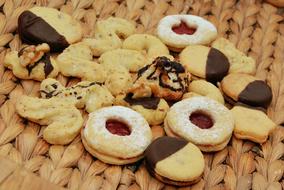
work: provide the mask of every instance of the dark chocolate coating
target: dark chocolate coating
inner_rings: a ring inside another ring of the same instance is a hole
[[[124,99],[125,101],[131,105],[140,105],[147,109],[155,109],[153,110],[157,109],[158,105],[160,101],[160,98],[156,97],[145,97],[137,98],[133,99],[131,93],[128,93]]]
[[[245,104],[247,104],[251,106],[256,106],[265,107],[269,106],[269,105],[272,100],[272,93],[271,89],[265,82],[260,80],[256,80],[248,84],[243,91],[239,94],[238,99],[241,102]]]
[[[210,82],[215,83],[222,80],[227,74],[229,70],[230,64],[226,56],[220,51],[214,48],[211,48],[208,54],[206,65],[206,80]]]
[[[50,25],[43,19],[39,17],[30,11],[25,11],[19,16],[18,23],[18,29],[19,35],[22,41],[29,44],[38,44],[45,43],[49,44],[51,51],[52,52],[56,52],[61,51],[67,47],[69,46],[69,44],[65,38],[65,37],[60,34]]]
[[[39,64],[44,64],[44,68],[45,78],[52,72],[54,68],[53,67],[50,60],[50,54],[46,53],[48,54],[44,54],[41,59],[32,65],[28,65],[27,68],[27,69],[29,73],[30,76],[30,74],[35,67]]]
[[[151,143],[148,147],[145,152],[145,159],[147,167],[149,171],[149,172],[153,172],[153,171],[156,165],[156,163],[168,157],[184,147],[185,146],[186,146],[188,142],[187,141],[183,139],[165,136],[163,137],[158,138]]]

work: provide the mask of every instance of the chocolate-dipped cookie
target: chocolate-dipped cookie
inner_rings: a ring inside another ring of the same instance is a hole
[[[194,45],[186,47],[181,53],[180,56],[180,60],[181,64],[183,64],[191,74],[197,77],[206,79],[207,81],[212,82],[214,83],[222,80],[224,76],[226,76],[229,70],[230,65],[229,62],[228,58],[220,51],[214,48],[210,48],[205,46],[199,45]]]
[[[26,43],[30,44],[34,44],[47,43],[51,48],[51,52],[60,51],[67,47],[71,44],[81,40],[82,36],[82,30],[80,24],[74,19],[69,15],[52,8],[42,7],[34,7],[24,12],[19,16],[18,23],[18,31],[21,39]]]
[[[150,174],[157,178],[159,180],[167,184],[179,186],[186,186],[198,182],[203,172],[205,164],[204,158],[201,152],[198,147],[182,139],[178,138],[164,136],[156,139],[148,147],[145,152],[145,159],[146,167]]]
[[[234,104],[238,102],[249,105],[249,106],[260,107],[268,107],[272,99],[272,92],[270,87],[263,81],[253,76],[247,74],[233,73],[235,74],[230,74],[223,79],[221,83],[221,87],[224,94],[225,98],[230,104]]]

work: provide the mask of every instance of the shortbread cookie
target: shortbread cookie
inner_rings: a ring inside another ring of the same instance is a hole
[[[193,15],[169,15],[161,19],[157,27],[157,34],[162,41],[173,49],[179,49],[184,48],[189,45],[207,45],[217,37],[217,29],[213,24],[206,20],[201,17]]]
[[[83,124],[83,119],[79,110],[75,107],[75,103],[73,99],[67,98],[61,98],[55,97],[48,99],[41,99],[33,97],[23,96],[19,98],[16,104],[16,110],[19,115],[29,120],[42,125],[48,125],[43,131],[43,137],[48,143],[53,144],[58,144],[62,145],[70,143],[80,132],[80,130]]]
[[[39,81],[44,80],[45,78],[58,76],[57,75],[59,70],[57,65],[55,61],[49,53],[49,46],[46,44],[41,44],[36,46],[32,45],[24,47],[18,52],[19,51],[12,51],[7,53],[4,59],[4,66],[12,70],[13,74],[17,77],[21,79],[31,79]]]
[[[82,79],[84,81],[100,82],[103,83],[106,79],[106,72],[102,65],[99,64],[93,61],[93,55],[91,50],[90,47],[85,44],[81,43],[77,43],[71,45],[67,48],[57,57],[56,61],[60,70],[61,73],[65,76],[77,77]]]
[[[219,38],[213,42],[212,47],[217,49],[223,53],[225,55],[226,55],[229,61],[230,65],[229,73],[244,73],[253,75],[256,71],[256,65],[255,60],[251,57],[249,57],[247,56],[236,48],[233,43],[232,43],[228,40],[224,38]]]
[[[184,49],[181,53],[180,56],[180,60],[181,64],[183,64],[191,74],[197,76],[197,77],[205,79],[210,82],[217,82],[222,80],[224,76],[226,76],[229,70],[230,64],[228,59],[223,53],[218,50],[214,48],[210,48],[205,46],[197,45],[192,45],[194,46],[189,46]]]
[[[99,56],[108,51],[120,48],[122,47],[122,40],[121,38],[125,39],[126,38],[132,34],[135,33],[135,26],[130,22],[124,19],[120,18],[110,17],[109,19],[97,21],[94,30],[94,37],[92,38],[87,38],[82,41],[87,44],[91,47],[91,48],[93,52],[94,56]]]
[[[122,47],[125,49],[128,49],[140,51],[144,51],[144,54],[148,56],[150,58],[155,58],[159,56],[162,56],[169,55],[169,51],[166,45],[162,43],[160,39],[152,35],[146,34],[134,34],[125,39],[125,40]]]
[[[234,129],[234,120],[232,115],[228,109],[223,105],[216,101],[209,98],[199,96],[201,97],[194,97],[182,100],[176,103],[172,106],[168,112],[164,122],[165,130],[168,136],[180,137],[185,139],[193,143],[199,147],[202,151],[206,152],[217,151],[221,150],[225,148],[231,137],[232,133]]]
[[[112,67],[113,68],[121,65],[125,67],[128,71],[132,72],[136,72],[140,69],[146,64],[147,64],[147,60],[145,56],[140,52],[135,50],[121,49],[115,49],[117,50],[112,50],[105,53],[101,55],[99,59],[99,63],[108,67]]]
[[[99,109],[89,114],[89,118],[84,129],[82,133],[82,137],[83,143],[85,147],[91,154],[104,162],[111,164],[121,165],[135,162],[143,157],[143,153],[148,146],[151,142],[152,138],[151,130],[146,120],[140,114],[129,108],[121,106],[113,106]]]
[[[82,29],[79,22],[78,22],[69,15],[52,8],[44,7],[36,7],[29,8],[29,10],[25,11],[19,16],[18,23],[18,31],[21,39],[25,42],[29,44],[36,44],[47,43],[51,47],[51,51],[60,51],[72,44],[81,40],[82,36]]]
[[[218,88],[212,84],[204,80],[195,80],[191,82],[188,87],[188,91],[191,92],[204,96],[208,97],[217,101],[222,104],[224,104],[224,99],[222,94]]]
[[[166,99],[167,100],[177,100],[181,98],[184,93],[187,89],[189,79],[190,75],[184,67],[179,63],[175,61],[172,61],[165,57],[157,57],[151,64],[147,65],[139,70],[137,75],[137,79],[132,88],[128,91],[133,94],[133,98],[144,97],[150,97],[152,96]]]
[[[99,84],[94,82],[82,81],[75,85],[70,87],[66,87],[66,88],[58,81],[54,79],[49,79],[42,81],[40,88],[41,97],[46,98],[58,97],[65,98],[73,98],[76,104],[76,108],[81,108],[85,107],[86,111],[90,113],[102,107],[109,106],[111,106],[113,102],[114,98],[112,95],[105,86]]]
[[[272,92],[270,87],[263,81],[255,77],[250,75],[237,73],[232,73],[234,74],[230,74],[223,79],[221,83],[221,87],[226,99],[229,103],[234,104],[237,102],[240,102],[251,106],[260,107],[267,107],[270,103],[272,99]]]
[[[235,125],[234,134],[237,138],[242,139],[246,139],[259,143],[264,143],[267,139],[269,134],[276,126],[276,124],[271,120],[269,118],[266,114],[261,111],[244,107],[240,106],[235,106],[231,111],[234,117],[235,121]]]
[[[200,179],[205,167],[205,163],[204,158],[201,152],[198,147],[193,144],[182,139],[178,138],[168,137],[166,136],[158,138],[152,142],[145,152],[145,157],[146,167],[150,174],[157,178],[159,180],[167,184],[178,186],[187,186],[194,183],[198,182]]]
[[[167,102],[163,99],[155,97],[149,97],[133,98],[131,93],[128,93],[130,94],[117,96],[116,99],[115,104],[117,105],[121,105],[129,107],[134,110],[141,114],[147,121],[150,125],[158,125],[162,123],[163,123],[165,117],[168,110],[169,110],[169,106]]]

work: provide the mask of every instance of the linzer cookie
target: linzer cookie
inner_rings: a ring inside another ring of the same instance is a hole
[[[183,138],[193,143],[199,147],[202,151],[207,152],[217,151],[221,150],[226,147],[231,137],[234,127],[234,120],[232,115],[228,109],[223,105],[216,101],[209,98],[199,96],[201,97],[194,97],[185,99],[176,103],[170,108],[164,121],[165,130],[167,135],[170,136]]]
[[[82,36],[82,30],[80,24],[70,16],[64,13],[52,8],[42,7],[33,7],[28,10],[23,12],[19,17],[18,22],[18,31],[21,39],[26,43],[30,44],[34,44],[47,43],[51,48],[51,52],[57,51],[61,51],[65,48],[71,44],[81,40]]]
[[[146,167],[150,174],[157,178],[159,180],[167,184],[179,186],[186,186],[195,183],[199,181],[203,172],[205,165],[204,157],[199,149],[194,145],[190,143],[185,140],[172,137],[165,136],[155,139],[145,151],[145,157]]]
[[[213,24],[206,20],[201,17],[193,15],[169,15],[161,19],[157,27],[157,34],[162,41],[169,46],[173,50],[177,50],[185,47],[189,45],[204,45],[208,44],[212,41],[217,37],[217,29]]]
[[[224,76],[226,76],[229,70],[230,64],[228,59],[223,53],[218,50],[214,48],[210,48],[205,46],[197,45],[192,45],[194,46],[189,46],[187,47],[181,52],[180,57],[180,61],[182,65],[184,65],[191,74],[197,77],[205,79],[210,82],[214,82],[214,83],[222,80]]]
[[[179,63],[175,61],[172,61],[166,57],[157,57],[151,64],[147,65],[139,70],[137,74],[137,78],[132,88],[130,88],[128,92],[133,93],[133,98],[144,97],[152,97],[150,96],[156,97],[163,98],[167,100],[177,100],[181,98],[184,93],[187,89],[189,79],[190,75],[184,67]]]
[[[82,132],[82,140],[84,145],[88,152],[89,152],[94,156],[106,163],[120,165],[132,163],[137,161],[143,158],[143,154],[145,150],[151,142],[152,138],[152,133],[150,128],[146,120],[137,112],[129,108],[121,106],[113,106],[99,109],[94,112],[90,113],[85,129]]]
[[[234,73],[235,74],[230,74],[223,79],[221,83],[221,87],[223,92],[224,92],[225,98],[229,103],[234,104],[238,102],[249,105],[249,106],[260,107],[268,107],[272,99],[272,92],[270,87],[263,81],[251,75]]]

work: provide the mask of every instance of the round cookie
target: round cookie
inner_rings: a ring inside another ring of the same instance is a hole
[[[227,76],[222,80],[221,85],[222,91],[224,92],[225,98],[229,103],[234,104],[238,102],[249,105],[249,106],[262,107],[268,107],[272,99],[272,92],[270,87],[263,81],[253,76],[245,74],[236,73],[232,73]]]
[[[72,44],[81,40],[82,36],[82,29],[79,22],[78,22],[69,15],[52,8],[42,7],[33,7],[28,10],[23,12],[19,17],[18,22],[18,31],[21,39],[25,42],[29,44],[34,44],[47,43],[51,48],[52,53],[56,51],[61,51],[67,47]]]
[[[172,106],[168,112],[164,122],[165,130],[168,136],[180,137],[185,139],[193,143],[199,147],[202,151],[206,152],[217,151],[221,150],[226,146],[229,141],[233,131],[234,127],[234,120],[232,115],[228,109],[223,105],[216,101],[209,98],[205,97],[198,96],[182,100],[176,103]]]
[[[89,114],[89,118],[86,124],[86,126],[82,132],[82,140],[85,147],[91,154],[106,163],[120,165],[136,162],[143,157],[143,153],[147,147],[151,143],[152,137],[151,130],[146,120],[140,114],[129,108],[121,106],[113,106],[99,109]]]
[[[208,44],[212,41],[217,37],[217,30],[215,26],[211,23],[201,17],[193,15],[169,15],[161,19],[157,27],[157,34],[162,41],[169,46],[172,50],[184,48],[189,45],[204,45]]]
[[[191,74],[196,76],[200,78],[206,79],[207,81],[212,82],[214,83],[222,80],[224,76],[226,76],[229,70],[230,64],[227,57],[221,52],[217,49],[199,45],[193,45],[185,48],[180,54],[180,60],[181,64],[183,64]]]
[[[167,184],[178,186],[186,186],[195,183],[199,181],[204,170],[205,164],[204,158],[200,150],[194,144],[190,143],[185,140],[178,138],[164,136],[156,139],[150,145],[145,152],[145,159],[146,167],[150,174],[157,178],[159,180]]]

